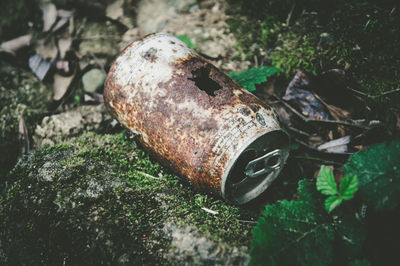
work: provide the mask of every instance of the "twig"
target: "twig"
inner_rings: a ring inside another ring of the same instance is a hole
[[[367,94],[357,90],[353,89],[350,90],[358,94],[368,98],[373,99],[379,98],[385,96],[389,96],[387,95],[393,94],[397,92],[400,92],[400,88],[396,89],[382,93],[378,95],[373,95]]]
[[[370,129],[370,127],[365,126],[357,124],[344,121],[336,120],[326,120],[322,119],[322,120],[311,119],[306,117],[301,114],[295,109],[290,105],[284,101],[280,100],[279,98],[275,96],[276,98],[296,115],[304,121],[304,122],[309,123],[322,123],[331,124],[348,126],[357,128],[366,129]]]
[[[329,165],[336,165],[340,166],[344,164],[342,164],[334,161],[325,160],[320,158],[315,157],[303,156],[295,156],[292,158],[299,159],[309,160],[321,162]]]
[[[297,129],[293,127],[287,126],[287,130],[288,129],[291,131],[298,133],[300,135],[302,135],[306,137],[310,137],[311,135],[308,133],[301,130]]]
[[[21,143],[21,147],[20,152],[21,156],[30,152],[30,146],[28,129],[25,122],[23,117],[24,113],[23,111],[19,119],[19,136]]]
[[[258,60],[257,56],[255,55],[254,54],[255,67],[259,67]]]
[[[104,66],[103,65],[97,57],[91,52],[89,52],[89,55],[94,59],[96,63],[101,69],[103,73],[107,75],[107,71],[106,73]]]
[[[120,39],[120,36],[116,35],[99,35],[97,36],[80,37],[79,37],[76,39],[83,40],[91,40],[108,39]]]
[[[224,58],[220,55],[219,55],[216,57],[210,56],[201,52],[197,52],[197,53],[206,59],[215,61],[223,59]]]
[[[295,139],[296,142],[311,150],[324,154],[337,155],[346,155],[346,156],[354,154],[355,153],[349,153],[343,152],[339,153],[329,152],[321,150],[320,150],[317,148],[313,146],[309,145],[306,143],[298,139]]]
[[[292,7],[289,13],[288,14],[286,21],[286,26],[289,27],[290,22],[293,12],[295,8],[295,2],[292,6]]]
[[[210,209],[203,207],[201,209],[211,214],[216,215],[219,213],[216,211],[214,211]]]
[[[235,219],[238,221],[244,223],[257,224],[257,222],[255,221],[245,220]]]
[[[146,177],[153,179],[160,180],[160,178],[156,177],[141,171],[137,170],[136,171]]]

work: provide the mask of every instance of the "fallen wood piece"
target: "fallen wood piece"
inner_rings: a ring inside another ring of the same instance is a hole
[[[0,46],[0,50],[2,50],[8,53],[15,55],[15,54],[18,50],[22,48],[30,45],[32,39],[32,35],[31,34],[27,34],[13,39],[8,41],[3,42]]]
[[[321,151],[325,151],[333,153],[347,153],[348,151],[348,145],[350,142],[351,141],[351,137],[349,136],[344,136],[346,137],[339,138],[325,143],[319,146],[318,147],[317,149]]]

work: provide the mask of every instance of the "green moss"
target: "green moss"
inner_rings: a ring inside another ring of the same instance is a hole
[[[292,32],[286,32],[280,39],[279,46],[272,52],[269,58],[274,66],[284,71],[288,76],[292,76],[298,70],[304,70],[316,74],[319,69],[319,61],[318,54],[315,48],[315,42],[316,36],[302,36]]]
[[[40,21],[41,17],[41,13],[38,5],[38,1],[34,0],[2,0],[1,4],[0,15],[0,43],[7,40],[26,34],[29,28],[28,22],[33,22],[34,25]]]
[[[17,68],[11,66],[4,62],[0,62],[0,150],[2,151],[0,155],[0,180],[3,181],[3,178],[14,165],[20,149],[19,137],[19,122],[22,115],[29,133],[31,136],[37,124],[46,113],[50,100],[51,92],[30,72]]]
[[[326,3],[321,1],[289,0],[284,1],[270,0],[257,0],[249,2],[242,0],[229,0],[231,15],[230,28],[235,34],[238,40],[239,49],[250,59],[257,56],[279,68],[290,76],[298,69],[306,70],[316,74],[331,68],[344,68],[361,81],[362,89],[366,92],[374,95],[397,88],[400,81],[400,37],[399,32],[400,16],[396,1],[392,0],[385,1],[363,0],[347,1],[343,0]]]
[[[162,253],[169,249],[169,240],[164,236],[163,225],[170,223],[181,225],[192,226],[215,241],[223,241],[235,246],[248,245],[250,236],[251,224],[238,221],[255,215],[226,203],[209,195],[195,193],[187,186],[178,181],[173,174],[149,158],[147,154],[136,146],[134,142],[125,138],[124,133],[102,136],[90,133],[68,142],[52,147],[48,147],[23,158],[11,174],[12,183],[6,197],[0,196],[1,205],[3,209],[0,215],[2,252],[8,256],[3,260],[9,263],[22,263],[59,264],[66,258],[69,263],[87,264],[110,263],[166,263]],[[213,215],[201,209],[204,207],[217,211],[219,215]]]

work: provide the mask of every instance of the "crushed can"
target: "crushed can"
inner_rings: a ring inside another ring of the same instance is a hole
[[[140,143],[150,154],[190,183],[197,190],[210,192],[221,196],[227,201],[234,204],[244,204],[264,192],[279,174],[289,154],[289,139],[280,127],[277,117],[271,108],[194,51],[178,38],[166,33],[157,33],[148,35],[134,42],[125,48],[112,65],[106,79],[104,91],[104,99],[109,112],[127,129],[134,133]]]

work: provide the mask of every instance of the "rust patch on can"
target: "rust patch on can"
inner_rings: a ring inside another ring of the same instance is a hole
[[[188,180],[196,189],[211,192],[239,204],[249,200],[254,196],[244,192],[245,188],[238,187],[243,190],[241,200],[235,200],[235,196],[225,195],[229,188],[225,184],[230,175],[230,171],[235,167],[238,156],[252,143],[257,139],[264,138],[269,132],[281,131],[273,110],[188,47],[178,39],[170,35],[162,33],[149,35],[129,45],[114,62],[106,79],[104,94],[106,105],[111,114],[126,128],[137,134],[139,142],[154,156],[160,161]]]

